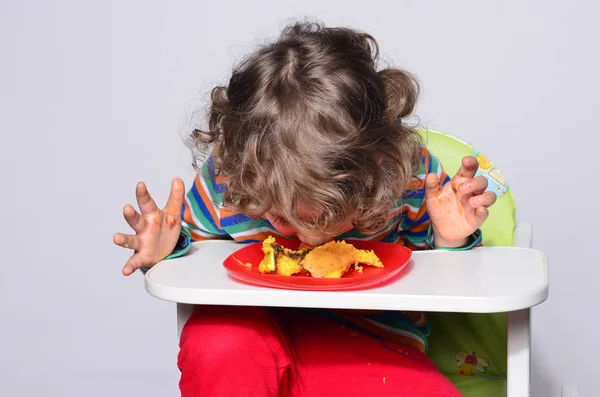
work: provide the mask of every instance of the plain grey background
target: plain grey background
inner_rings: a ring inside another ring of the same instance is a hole
[[[235,60],[265,39],[276,34],[287,18],[318,17],[330,25],[347,25],[366,30],[378,39],[385,60],[413,71],[423,83],[423,94],[417,113],[424,126],[449,132],[471,142],[499,166],[513,187],[519,205],[518,219],[534,222],[535,247],[548,253],[551,263],[551,298],[533,312],[533,392],[538,397],[559,396],[561,385],[577,385],[581,396],[597,396],[600,322],[597,317],[599,271],[597,258],[598,188],[598,139],[600,44],[597,1],[340,1],[42,1],[4,1],[0,2],[0,171],[1,175],[0,214],[0,396],[177,396],[175,306],[146,295],[140,273],[126,279],[119,273],[128,253],[112,245],[112,233],[128,230],[121,214],[123,205],[134,200],[135,182],[145,180],[160,205],[164,204],[173,176],[192,182],[191,156],[181,139],[206,105],[205,96],[215,84],[224,82]]]

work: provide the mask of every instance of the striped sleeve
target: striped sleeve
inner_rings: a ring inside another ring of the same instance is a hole
[[[435,249],[434,245],[431,221],[427,212],[425,198],[425,186],[424,182],[427,174],[434,173],[438,176],[442,186],[451,181],[451,179],[443,169],[439,160],[429,152],[426,148],[421,148],[421,165],[401,203],[402,217],[398,227],[401,232],[401,242],[412,250],[418,250]],[[465,247],[455,248],[457,250],[465,250],[481,244],[481,233],[478,229],[471,237],[468,243]]]
[[[189,232],[192,241],[199,241],[209,239],[227,238],[227,234],[221,227],[219,207],[222,199],[224,184],[219,184],[214,176],[215,174],[212,159],[210,157],[196,176],[192,185],[185,197],[182,209],[182,226]]]

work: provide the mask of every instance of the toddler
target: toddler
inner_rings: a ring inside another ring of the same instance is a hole
[[[191,139],[198,174],[186,195],[182,180],[174,179],[166,207],[159,209],[141,181],[135,189],[140,213],[128,204],[122,212],[135,234],[115,234],[113,243],[135,251],[122,270],[124,275],[148,268],[167,257],[183,255],[191,240],[230,239],[245,243],[259,241],[271,235],[297,238],[313,247],[334,239],[365,239],[405,245],[414,250],[439,249],[468,249],[481,243],[480,228],[497,196],[486,191],[487,181],[483,176],[475,177],[478,165],[474,157],[465,157],[456,176],[450,180],[435,157],[430,154],[406,120],[412,113],[419,90],[413,75],[396,68],[377,70],[378,45],[372,36],[347,28],[329,28],[305,22],[289,25],[276,41],[262,46],[235,69],[227,86],[213,89],[207,128],[193,131]],[[425,313],[200,306],[188,321],[181,336],[178,364],[181,371],[180,388],[183,397],[286,396],[461,396],[457,389],[437,370],[427,355],[428,324]]]

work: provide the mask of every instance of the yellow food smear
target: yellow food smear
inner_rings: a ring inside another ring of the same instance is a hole
[[[263,259],[259,265],[259,273],[271,273],[276,271],[276,266],[274,257],[275,251],[273,245],[275,242],[275,237],[270,236],[264,240],[262,246],[262,250],[265,255]]]
[[[359,250],[357,249],[355,254],[356,256],[356,264],[362,264],[381,268],[385,267],[381,261],[377,256],[372,250]]]

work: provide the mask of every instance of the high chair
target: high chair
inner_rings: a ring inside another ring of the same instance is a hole
[[[532,249],[532,225],[524,222],[517,224],[515,203],[511,190],[497,168],[470,145],[446,134],[429,130],[420,130],[427,147],[441,162],[446,172],[452,177],[459,168],[463,157],[473,155],[479,160],[480,171],[490,181],[488,189],[497,192],[498,199],[482,229],[484,246],[468,251],[432,251],[414,252],[409,272],[393,284],[369,290],[336,292],[314,292],[268,289],[239,283],[229,278],[221,262],[242,246],[232,241],[195,242],[186,256],[161,262],[148,271],[145,277],[145,287],[152,296],[177,303],[177,325],[179,334],[196,304],[227,305],[423,311],[429,312],[432,332],[429,342],[429,355],[440,369],[461,391],[465,397],[529,397],[531,339],[530,326],[531,308],[543,302],[548,297],[548,271],[546,255]]]

